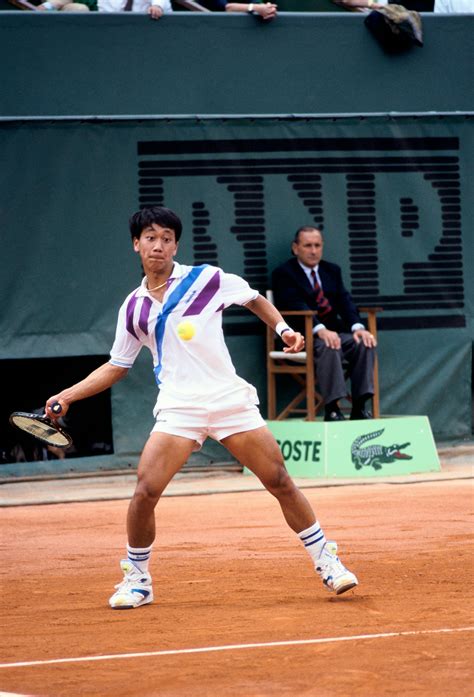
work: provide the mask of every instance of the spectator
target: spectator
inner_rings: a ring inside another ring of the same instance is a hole
[[[366,330],[350,295],[343,284],[340,267],[322,259],[323,249],[323,239],[321,231],[311,226],[304,226],[297,231],[292,246],[293,258],[287,261],[273,272],[272,281],[275,303],[280,310],[314,310],[314,356],[319,388],[325,403],[325,421],[336,421],[345,420],[337,401],[347,395],[343,362],[347,364],[352,386],[352,406],[351,419],[371,419],[371,414],[366,410],[365,402],[374,395],[373,373],[376,339]]]
[[[98,6],[99,12],[115,13],[124,12],[131,12],[148,13],[154,19],[158,19],[164,14],[172,13],[171,0],[98,0]]]
[[[97,11],[109,13],[133,12],[148,13],[154,19],[158,19],[164,14],[168,14],[173,12],[171,0],[85,0],[79,3],[72,0],[48,0],[38,6],[38,10],[57,11],[73,11],[78,12]],[[200,5],[212,11],[220,11],[244,13],[248,12],[267,20],[273,19],[277,13],[277,5],[271,2],[261,3],[236,3],[223,0],[204,0]]]
[[[271,2],[262,3],[258,2],[254,3],[243,3],[227,2],[227,0],[201,0],[200,4],[214,12],[222,11],[236,13],[249,13],[260,17],[265,20],[271,20],[277,16],[277,5]]]
[[[334,3],[352,10],[360,9],[361,11],[377,9],[385,6],[388,4],[399,4],[406,8],[408,11],[425,12],[432,12],[434,8],[435,0],[400,0],[400,2],[387,0],[333,0]],[[471,2],[474,0],[464,0],[467,2]]]
[[[79,12],[97,11],[97,0],[84,0],[81,2],[75,2],[72,0],[48,0],[40,5],[36,8],[41,11],[56,11]]]
[[[435,0],[434,13],[467,13],[471,14],[474,13],[474,0]]]

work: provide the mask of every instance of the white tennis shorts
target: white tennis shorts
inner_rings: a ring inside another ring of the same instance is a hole
[[[186,406],[161,409],[156,412],[156,422],[151,432],[161,432],[179,436],[196,441],[198,445],[196,449],[200,449],[207,437],[220,441],[231,435],[256,429],[266,425],[255,403],[248,400],[237,403],[229,404],[227,399],[217,400],[206,406]]]

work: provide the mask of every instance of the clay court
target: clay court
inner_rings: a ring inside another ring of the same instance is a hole
[[[341,558],[359,576],[360,588],[337,598],[324,591],[303,548],[284,524],[277,503],[264,491],[164,497],[158,508],[159,534],[152,563],[156,602],[133,611],[111,611],[106,601],[121,577],[118,561],[123,549],[126,500],[9,507],[1,509],[2,527],[3,628],[0,691],[46,697],[85,695],[89,697],[189,697],[271,697],[278,695],[330,697],[404,695],[455,696],[472,694],[472,480],[466,477],[441,480],[432,479],[415,483],[367,483],[337,487],[309,487],[304,489],[330,536],[339,541]]]

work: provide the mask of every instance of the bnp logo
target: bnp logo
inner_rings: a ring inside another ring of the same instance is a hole
[[[394,444],[386,446],[379,444],[363,445],[369,441],[377,438],[383,434],[385,429],[381,429],[374,432],[362,435],[354,440],[351,447],[351,456],[354,466],[358,470],[364,467],[372,467],[376,470],[380,470],[384,464],[392,463],[398,460],[411,460],[413,456],[400,452],[409,446],[409,442],[401,444]]]

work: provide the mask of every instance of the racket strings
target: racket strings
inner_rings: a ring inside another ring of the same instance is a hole
[[[45,421],[40,420],[27,416],[16,415],[11,418],[14,425],[35,437],[51,445],[58,447],[66,447],[70,445],[70,439],[61,430]]]

